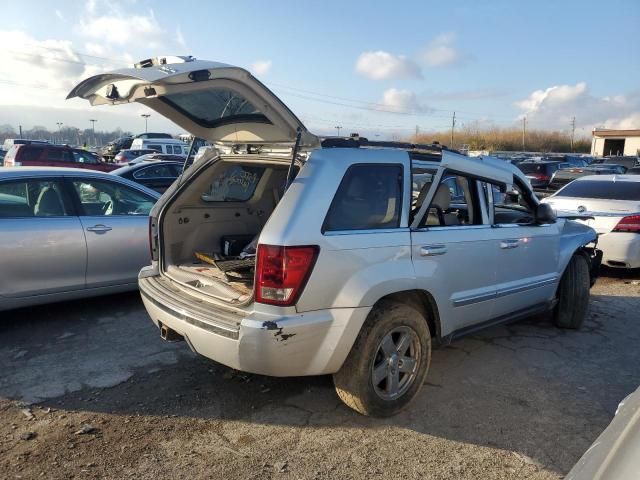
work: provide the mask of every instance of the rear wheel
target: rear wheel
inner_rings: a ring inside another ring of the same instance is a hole
[[[417,394],[423,384],[429,368],[431,353],[431,336],[426,320],[420,312],[412,307],[401,303],[385,301],[376,306],[367,319],[350,353],[342,367],[333,377],[337,393],[343,402],[363,415],[392,416],[408,405]]]
[[[575,254],[571,259],[561,279],[558,291],[557,303],[553,313],[554,323],[561,328],[570,328],[575,329],[580,328],[583,323],[587,313],[590,293],[590,281],[589,266],[585,257],[579,254]]]

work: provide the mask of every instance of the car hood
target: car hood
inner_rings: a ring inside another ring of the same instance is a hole
[[[140,62],[134,67],[96,75],[82,81],[68,94],[67,99],[77,97],[88,100],[92,105],[138,103],[145,105],[177,124],[193,135],[213,143],[230,144],[294,144],[298,131],[301,135],[301,147],[316,147],[319,142],[285,104],[264,85],[243,68],[216,62],[197,60],[192,57],[160,57]]]

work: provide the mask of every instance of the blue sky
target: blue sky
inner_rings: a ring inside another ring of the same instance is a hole
[[[591,1],[485,1],[429,2],[292,1],[176,2],[117,0],[91,0],[87,2],[10,2],[2,17],[14,19],[0,27],[0,53],[11,60],[0,67],[0,123],[39,123],[52,128],[59,117],[67,124],[82,122],[88,114],[86,104],[63,101],[64,93],[85,76],[159,54],[188,54],[247,67],[271,88],[314,130],[322,133],[335,132],[333,126],[387,138],[407,136],[418,126],[421,131],[448,129],[454,110],[460,126],[514,126],[526,115],[530,128],[568,129],[570,119],[575,116],[579,134],[588,135],[594,126],[640,128],[640,37],[640,4],[638,0],[599,2]],[[90,111],[103,128],[139,129],[141,108],[98,108]],[[172,128],[155,116],[150,121],[163,128]]]

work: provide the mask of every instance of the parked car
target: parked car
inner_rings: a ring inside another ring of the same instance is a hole
[[[136,279],[138,271],[151,260],[148,245],[148,213],[159,197],[158,193],[120,177],[97,171],[60,168],[7,167],[0,170],[0,230],[3,234],[0,249],[0,310],[137,289]]]
[[[143,185],[146,187],[162,193],[182,174],[183,162],[167,161],[142,161],[134,164],[125,166],[111,172],[111,174],[119,176]]]
[[[162,161],[181,162],[183,165],[187,157],[180,155],[167,154],[153,153],[148,154],[135,158],[127,163],[130,165],[133,165],[137,163],[153,161]]]
[[[117,164],[122,164],[127,163],[143,155],[157,153],[157,150],[147,149],[125,149],[117,153],[114,158],[114,162]]]
[[[638,156],[612,156],[610,157],[598,158],[592,163],[596,165],[601,164],[613,164],[622,165],[628,169],[640,165],[639,158]]]
[[[6,155],[7,152],[3,150],[0,149],[0,166],[3,166],[4,164],[4,159]]]
[[[42,140],[22,139],[5,139],[3,143],[2,150],[6,152],[15,145],[28,145],[32,144],[41,145],[46,145],[50,143],[46,140]]]
[[[447,340],[482,327],[536,313],[550,312],[559,327],[578,328],[584,319],[599,260],[595,230],[576,222],[555,217],[548,205],[538,203],[523,172],[499,159],[469,157],[436,147],[371,148],[364,146],[326,148],[273,93],[243,68],[186,58],[181,64],[174,59],[153,59],[139,63],[140,67],[89,77],[73,89],[68,96],[90,99],[92,104],[128,104],[139,99],[190,133],[227,147],[227,154],[215,149],[183,173],[183,181],[174,183],[154,207],[149,224],[153,264],[140,272],[139,284],[144,304],[165,340],[185,340],[197,353],[241,371],[278,376],[332,374],[339,398],[359,413],[384,416],[398,412],[414,398],[425,380],[430,363],[432,340]],[[464,197],[452,205],[450,185],[442,181],[454,177]],[[504,192],[503,203],[493,204],[493,191]],[[412,184],[423,184],[413,201]],[[158,92],[152,98],[143,94],[147,91]],[[256,142],[261,148],[243,148]]]
[[[165,154],[173,154],[185,156],[188,154],[189,146],[180,140],[178,140],[171,138],[137,138],[132,142],[131,149],[149,149]]]
[[[640,268],[640,177],[633,175],[601,175],[580,177],[543,201],[549,204],[561,214],[592,216],[582,222],[595,229],[598,234],[598,248],[603,251],[603,263],[608,266],[618,268]]]
[[[527,161],[517,164],[517,167],[525,174],[533,189],[546,189],[549,185],[552,176],[555,171],[558,170],[561,162],[557,161]]]
[[[624,174],[627,170],[624,166],[611,164],[602,164],[598,165],[592,165],[582,168],[567,168],[556,170],[552,176],[548,189],[554,191],[558,190],[577,178],[584,176],[593,175]]]
[[[7,152],[4,162],[4,167],[23,166],[37,166],[60,167],[78,168],[105,171],[109,171],[118,167],[102,161],[96,154],[80,149],[74,149],[68,146],[47,144],[42,145],[32,144],[27,145],[15,145]]]
[[[628,396],[619,404],[612,421],[580,459],[564,479],[566,480],[624,480],[640,478],[640,461],[638,454],[640,447],[640,388]]]
[[[101,156],[106,159],[110,160],[114,158],[119,151],[125,150],[130,148],[133,140],[133,136],[125,136],[116,139],[113,141],[106,144],[101,151]]]
[[[626,173],[630,175],[640,175],[640,166],[636,167],[634,167],[629,169]]]
[[[150,132],[147,132],[136,135],[134,138],[135,139],[141,138],[142,139],[150,139],[155,138],[170,139],[174,138],[170,135],[172,134],[164,133]]]

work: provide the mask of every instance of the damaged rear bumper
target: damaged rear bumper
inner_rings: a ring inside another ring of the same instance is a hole
[[[148,312],[156,326],[170,329],[185,340],[196,353],[240,371],[273,376],[297,376],[330,374],[338,371],[350,350],[370,310],[369,307],[329,309],[310,312],[277,315],[254,311],[241,314],[188,301],[158,276],[146,276],[141,273],[139,283],[142,299]]]

